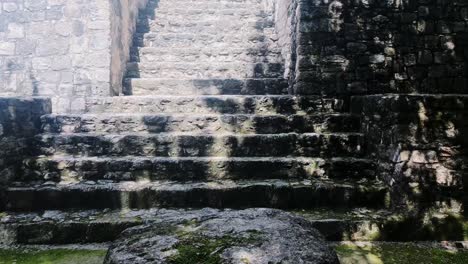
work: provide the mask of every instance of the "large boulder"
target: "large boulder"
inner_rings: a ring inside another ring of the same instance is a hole
[[[105,263],[109,264],[172,263],[181,263],[185,264],[196,263],[249,263],[253,264],[286,263],[297,264],[301,263],[322,264],[339,263],[337,256],[328,246],[320,234],[311,225],[307,220],[279,210],[270,209],[226,210],[204,209],[195,211],[169,210],[162,210],[156,221],[150,224],[132,228],[123,232],[120,238],[111,247],[108,252]]]

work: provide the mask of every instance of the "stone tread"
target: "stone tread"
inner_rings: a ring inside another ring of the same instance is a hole
[[[158,216],[167,212],[168,209],[152,208],[147,210],[143,209],[113,210],[106,209],[102,210],[81,210],[33,212],[20,213],[16,212],[5,212],[0,215],[0,229],[3,235],[0,241],[3,245],[16,244],[30,245],[45,244],[53,244],[60,245],[76,243],[100,243],[114,241],[122,231],[130,227],[158,221]],[[460,240],[460,234],[454,233],[449,235],[445,230],[439,230],[433,233],[431,237],[413,238],[411,233],[404,234],[400,233],[392,235],[388,230],[395,230],[395,223],[406,217],[403,213],[389,210],[376,210],[365,208],[357,208],[345,210],[333,210],[320,208],[301,212],[292,212],[306,218],[310,222],[330,241],[372,241],[376,240],[393,241],[399,241],[431,239],[432,241],[447,240]],[[429,219],[436,218],[439,222],[459,214],[459,212],[440,212],[429,214]],[[379,234],[384,236],[379,238]]]
[[[162,181],[162,182],[140,182],[57,184],[37,185],[26,185],[20,182],[18,186],[10,186],[4,193],[5,210],[10,211],[60,210],[71,209],[121,209],[125,208],[146,209],[155,207],[188,208],[201,208],[205,207],[224,208],[270,207],[277,208],[315,208],[325,206],[340,208],[369,207],[382,208],[386,206],[387,189],[381,184],[375,182],[363,184],[355,182],[332,182],[323,180],[305,181],[264,180],[260,181],[227,181],[183,183]]]
[[[251,21],[259,20],[273,17],[273,15],[265,10],[258,10],[260,9],[253,10],[250,8],[221,8],[215,9],[209,6],[205,9],[197,8],[197,7],[188,9],[174,8],[159,8],[156,10],[139,12],[138,25],[145,25],[149,21],[153,21],[154,19],[163,20],[175,19],[179,21],[182,20],[195,21],[218,20],[240,19],[244,19]]]
[[[283,63],[253,63],[231,62],[218,62],[214,63],[206,62],[157,62],[131,62],[127,63],[127,69],[126,76],[136,78],[204,78],[202,79],[211,78],[279,78],[283,77]]]
[[[274,21],[271,19],[265,19],[263,18],[259,19],[255,17],[250,18],[246,17],[227,20],[226,18],[221,17],[207,18],[194,20],[189,17],[185,18],[182,20],[173,20],[174,18],[164,18],[159,17],[155,20],[148,19],[140,20],[137,29],[137,33],[157,33],[161,34],[170,33],[201,33],[205,34],[218,32],[219,34],[223,34],[235,32],[261,32],[267,28],[274,28]]]
[[[239,79],[186,79],[146,78],[127,78],[124,80],[125,86],[125,93],[129,95],[217,95],[284,95],[288,94],[288,81],[282,78],[267,78],[257,79],[253,78]]]
[[[212,114],[177,114],[173,115],[155,114],[132,114],[107,113],[103,114],[54,114],[42,116],[43,131],[47,133],[90,133],[94,132],[117,133],[129,133],[133,132],[144,133],[186,132],[210,134],[219,133],[262,134],[287,133],[293,132],[300,133],[314,132],[319,133],[344,132],[358,132],[360,125],[360,116],[344,113],[331,113],[304,115],[234,115],[226,114],[222,115]]]
[[[236,9],[240,10],[248,6],[252,8],[256,8],[256,10],[262,10],[261,1],[209,1],[183,1],[177,0],[179,1],[162,1],[157,4],[150,3],[151,7],[149,13],[151,14],[155,11],[161,10],[161,11],[178,9],[182,6],[186,7],[187,10],[194,9],[194,10],[213,9],[219,8],[220,10],[227,9]]]
[[[8,212],[4,212],[0,217],[0,227],[5,235],[1,240],[4,244],[24,244],[28,245],[43,244],[99,243],[108,242],[115,240],[121,232],[130,227],[153,222],[158,221],[158,215],[166,213],[167,209],[155,208],[150,209],[104,210],[81,210],[33,212],[22,213]],[[317,227],[321,233],[330,234],[331,227],[335,227],[334,233],[338,233],[342,232],[344,228],[351,234],[359,233],[351,228],[355,225],[361,226],[366,223],[381,223],[382,218],[391,214],[387,210],[378,211],[360,208],[343,212],[336,212],[337,216],[331,218],[323,216],[323,211],[319,209],[314,217],[307,216],[307,220],[313,223]],[[352,215],[359,211],[372,212],[372,217],[367,217],[351,218],[347,215]],[[339,240],[334,234],[327,237],[328,239]]]
[[[53,156],[37,157],[24,160],[21,174],[17,175],[16,179],[23,182],[48,180],[59,181],[105,180],[120,181],[147,181],[170,180],[185,182],[190,181],[218,180],[289,179],[310,179],[314,178],[329,179],[341,179],[372,180],[376,179],[375,170],[375,164],[372,160],[347,157],[325,159],[321,158],[297,157],[160,157],[122,156],[114,157],[108,156],[98,157],[72,156],[68,155],[64,156]]]
[[[319,113],[344,111],[346,105],[344,100],[329,98],[324,98],[317,96],[267,95],[249,96],[239,95],[218,95],[216,96],[127,96],[105,97],[95,97],[87,98],[85,112],[90,113],[180,113],[207,114],[254,114],[261,115],[284,114],[315,114]]]
[[[158,33],[139,33],[135,34],[133,42],[134,46],[159,47],[186,48],[192,48],[196,46],[209,46],[215,48],[277,48],[276,42],[276,38],[272,32],[268,32],[266,28],[263,33],[252,32],[248,33],[243,33],[232,35],[217,35],[214,33],[205,34],[201,33],[200,34],[190,33],[166,33],[162,34]]]
[[[274,48],[269,50],[260,48],[209,48],[205,47],[193,48],[141,47],[136,47],[131,49],[131,60],[134,62],[148,63],[165,61],[164,62],[202,62],[219,63],[228,62],[269,63],[278,63],[282,62],[281,50]]]
[[[196,157],[210,156],[221,157],[289,157],[295,156],[312,157],[334,157],[347,156],[358,157],[363,155],[363,135],[359,133],[332,133],[322,134],[314,133],[252,134],[235,134],[217,133],[209,135],[199,133],[195,134],[190,132],[182,133],[178,132],[157,134],[139,133],[133,133],[122,134],[97,133],[52,134],[43,134],[35,137],[34,145],[38,147],[39,155],[61,155],[102,156],[106,155],[115,156],[130,155],[141,156]]]

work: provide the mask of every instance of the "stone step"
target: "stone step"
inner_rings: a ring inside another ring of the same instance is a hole
[[[148,95],[180,95],[178,96],[189,95],[284,95],[288,94],[288,84],[287,80],[281,78],[265,79],[168,79],[146,78],[126,78],[124,82],[124,94],[141,96]]]
[[[156,12],[159,10],[165,10],[179,8],[184,7],[187,9],[193,9],[197,10],[204,9],[215,9],[217,8],[221,10],[226,9],[243,9],[247,7],[250,8],[260,10],[273,10],[270,8],[268,8],[267,1],[263,0],[237,1],[223,0],[224,1],[203,0],[197,1],[193,0],[189,1],[182,1],[179,0],[175,1],[159,1],[156,3],[149,3],[146,9],[148,13],[153,14],[151,13]]]
[[[139,19],[137,26],[136,33],[182,33],[205,34],[232,34],[235,32],[262,32],[265,28],[274,28],[274,22],[272,19],[258,18],[235,17],[229,19],[221,17],[204,18],[203,20],[193,20],[188,17],[180,19],[167,17],[167,18],[156,16],[156,20],[148,19]]]
[[[260,181],[226,181],[185,183],[169,182],[151,182],[89,183],[64,184],[20,185],[16,187],[12,186],[4,191],[5,211],[31,211],[77,209],[122,209],[126,208],[145,209],[157,207],[186,208],[202,208],[206,207],[221,208],[239,208],[268,207],[288,209],[295,208],[314,208],[327,206],[335,208],[370,207],[381,208],[387,206],[386,201],[389,192],[382,184],[373,182],[362,184],[354,182],[344,182],[340,183],[322,180],[306,181],[264,180]]]
[[[194,48],[170,48],[148,47],[135,48],[131,49],[131,61],[136,62],[148,63],[161,62],[208,62],[212,63],[227,62],[240,62],[257,63],[262,62],[279,63],[283,62],[280,49],[275,48],[270,50],[264,49],[242,48],[208,48],[204,47]]]
[[[21,174],[17,175],[16,180],[24,182],[50,180],[72,182],[92,180],[135,181],[156,181],[160,180],[183,181],[226,180],[287,179],[309,179],[313,178],[334,179],[375,179],[375,165],[371,160],[352,158],[335,158],[329,159],[296,157],[292,158],[274,157],[177,157],[173,158],[163,157],[143,157],[131,156],[109,157],[83,157],[61,156],[51,156],[49,157],[25,159]]]
[[[284,114],[315,114],[329,112],[343,111],[347,108],[345,101],[340,99],[322,98],[319,96],[300,96],[300,97],[285,95],[264,95],[250,96],[228,95],[218,95],[216,96],[125,96],[103,97],[93,97],[87,98],[86,102],[85,111],[89,113],[163,113],[172,114],[181,113],[204,114],[254,114],[261,115]]]
[[[308,134],[298,134],[294,133],[282,134],[214,134],[210,135],[189,133],[139,134],[135,133],[125,134],[101,134],[86,133],[82,134],[44,134],[36,136],[33,144],[37,149],[36,155],[56,155],[61,156],[65,155],[82,156],[125,156],[170,157],[271,157],[359,157],[363,156],[363,135],[358,133]]]
[[[171,20],[180,21],[193,21],[216,20],[244,20],[251,21],[272,18],[275,14],[270,10],[259,8],[254,9],[245,6],[234,8],[221,8],[217,5],[216,8],[211,8],[207,4],[204,9],[200,8],[181,8],[180,6],[176,7],[168,7],[146,10],[140,11],[137,26],[143,24],[149,20],[160,20],[167,21]]]
[[[228,34],[204,34],[182,33],[167,33],[163,34],[153,33],[136,33],[133,40],[133,46],[146,47],[160,47],[183,48],[203,47],[220,48],[277,48],[277,38],[274,33],[274,30],[265,29],[263,32],[240,32]]]
[[[145,63],[129,62],[127,66],[126,76],[132,78],[200,78],[204,79],[217,78],[225,78],[229,79],[234,78],[281,78],[284,74],[284,66],[280,63],[254,63],[222,62],[214,63],[206,62],[202,63],[192,62],[149,62]]]
[[[81,115],[59,114],[46,115],[42,117],[43,133],[123,133],[141,132],[152,133],[186,132],[210,134],[219,133],[262,134],[286,133],[290,132],[308,133],[358,132],[360,128],[360,119],[358,115],[342,114],[329,114],[295,115],[288,116],[282,115],[201,115],[189,114],[169,115],[159,114],[155,115],[133,114],[87,114]]]
[[[0,245],[28,245],[49,244],[60,245],[110,242],[118,238],[121,232],[130,227],[159,221],[159,216],[172,212],[173,210],[154,208],[150,209],[108,210],[83,210],[32,212],[23,213],[5,212],[0,215],[0,229],[3,235],[0,239]],[[460,219],[461,222],[466,221],[459,213],[455,214],[447,212],[435,213],[428,212],[424,215],[424,219],[429,219],[422,225],[414,226],[412,231],[408,232],[408,222],[418,222],[420,217],[398,212],[393,212],[389,210],[375,210],[364,208],[358,208],[350,210],[332,210],[328,208],[319,209],[296,212],[292,212],[307,219],[329,241],[457,241],[466,236],[468,226],[460,230],[451,228],[455,219]],[[189,215],[192,210],[185,210]],[[428,228],[432,231],[427,232]]]

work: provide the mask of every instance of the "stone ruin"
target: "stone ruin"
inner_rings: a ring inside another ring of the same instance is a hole
[[[0,244],[59,244],[109,242],[115,240],[124,229],[145,223],[154,223],[163,208],[199,208],[238,209],[263,207],[306,211],[315,216],[309,222],[329,240],[353,240],[367,232],[382,240],[428,239],[463,240],[463,232],[441,233],[431,223],[435,211],[440,226],[461,224],[452,214],[464,219],[467,201],[465,190],[468,174],[468,122],[466,118],[468,101],[468,1],[464,0],[166,0],[0,0],[0,212]],[[362,210],[367,213],[357,220],[317,217],[320,210],[332,212]],[[403,215],[397,223],[389,223],[387,214]],[[404,237],[409,225],[422,227]],[[363,231],[365,224],[374,228]]]

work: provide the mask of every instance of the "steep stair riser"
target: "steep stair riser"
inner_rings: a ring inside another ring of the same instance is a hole
[[[283,77],[283,65],[276,63],[208,63],[177,63],[159,62],[137,63],[133,62],[127,64],[127,77],[156,78],[224,78],[228,79],[233,78],[279,78]]]
[[[202,157],[206,156],[231,157],[280,157],[293,156],[316,157],[351,156],[357,157],[362,156],[363,152],[362,134],[292,134],[260,135],[173,135],[140,135],[136,134],[122,135],[109,134],[101,135],[79,134],[71,135],[46,135],[38,136],[32,145],[37,146],[38,155],[64,155],[87,156],[124,156],[128,155],[141,156],[182,157]]]
[[[91,113],[180,113],[207,114],[262,114],[266,115],[277,114],[314,114],[344,110],[345,102],[339,99],[324,99],[318,96],[306,97],[280,96],[218,96],[188,97],[174,96],[142,97],[134,96],[130,97],[87,98],[86,106],[86,112]]]
[[[27,160],[23,164],[22,173],[18,176],[17,181],[41,181],[45,180],[60,181],[107,180],[120,181],[151,180],[198,181],[228,179],[236,180],[247,179],[305,179],[320,178],[343,179],[375,179],[374,164],[368,160],[345,158],[331,160],[298,158],[266,158],[262,159],[256,158],[177,158],[173,159],[169,158],[128,157],[120,158],[69,158],[51,157]]]
[[[195,208],[211,207],[216,208],[237,208],[268,207],[288,209],[297,208],[314,208],[326,206],[337,208],[345,208],[361,206],[384,208],[387,195],[386,189],[378,188],[368,189],[354,188],[350,186],[279,186],[264,184],[266,185],[249,185],[220,189],[206,187],[154,188],[146,188],[130,191],[113,190],[96,188],[70,189],[51,188],[35,189],[19,189],[11,188],[5,193],[6,209],[10,211],[32,211],[62,209],[101,209],[108,208],[112,209],[127,208],[144,209],[156,207]]]
[[[49,115],[43,117],[43,132],[48,133],[127,133],[138,132],[157,133],[180,132],[205,133],[211,134],[218,133],[263,134],[288,133],[288,132],[307,133],[358,132],[360,128],[360,118],[356,116],[344,114],[300,115],[283,116],[229,115],[129,115],[108,114],[110,115]]]
[[[214,34],[227,34],[235,32],[260,32],[266,28],[270,28],[274,27],[274,21],[271,19],[264,19],[255,17],[251,18],[244,18],[241,20],[234,19],[228,20],[224,18],[196,20],[172,20],[176,18],[164,20],[164,17],[158,17],[157,20],[147,20],[149,19],[140,20],[137,29],[137,33],[182,33],[205,34],[211,33]]]
[[[142,33],[147,32],[151,29],[147,26],[166,25],[173,25],[180,21],[187,23],[189,20],[191,24],[211,22],[225,22],[241,24],[256,22],[264,23],[269,22],[268,26],[274,26],[273,15],[272,13],[268,13],[262,10],[252,10],[244,8],[228,9],[204,9],[206,10],[196,9],[187,10],[172,8],[166,8],[162,9],[160,8],[151,13],[147,12],[142,12],[139,16],[137,21],[138,25],[137,30]],[[156,17],[158,21],[153,20],[153,17]]]
[[[209,49],[203,48],[183,49],[161,48],[143,48],[137,49],[135,48],[131,50],[131,61],[147,64],[161,62],[194,63],[214,63],[212,64],[232,62],[233,63],[282,63],[283,59],[280,51],[276,49],[269,51],[262,49],[235,48],[229,49],[225,48],[221,49]]]
[[[228,7],[217,4],[215,7],[211,7],[208,3],[201,7],[201,2],[198,2],[199,6],[193,6],[190,8],[184,8],[179,4],[171,6],[158,6],[157,8],[140,10],[138,18],[141,19],[153,19],[153,17],[168,19],[175,19],[200,20],[212,18],[214,19],[220,17],[230,17],[241,18],[254,16],[260,18],[267,18],[275,15],[271,9],[261,8],[260,7],[253,9],[256,6],[240,5]]]
[[[276,95],[287,94],[288,84],[285,79],[184,79],[125,79],[126,94],[139,95],[179,95],[183,96],[192,95],[230,95],[241,94],[246,95],[267,94]]]
[[[194,10],[208,10],[217,9],[221,10],[228,9],[234,9],[239,10],[243,9],[247,6],[253,10],[257,10],[261,11],[263,10],[267,11],[269,10],[265,4],[265,0],[260,1],[161,1],[154,6],[154,8],[150,8],[149,14],[152,15],[155,11],[162,10],[160,11],[172,10],[180,8],[183,6],[187,10],[193,9]]]
[[[276,40],[272,33],[265,29],[266,33],[245,33],[222,35],[218,35],[214,33],[210,34],[167,33],[163,34],[152,33],[138,34],[133,38],[133,46],[160,47],[185,48],[202,47],[210,46],[213,48],[277,48]]]

